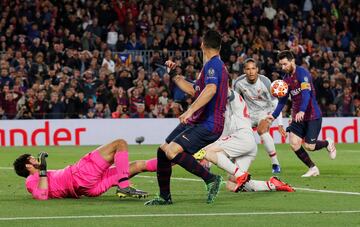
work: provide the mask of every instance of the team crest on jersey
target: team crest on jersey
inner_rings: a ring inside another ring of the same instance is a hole
[[[208,77],[214,77],[215,73],[215,70],[213,68],[209,68],[207,73]]]
[[[195,88],[196,93],[197,92],[200,91],[200,86],[196,85]]]
[[[308,77],[304,77],[304,81],[307,82],[308,82]]]

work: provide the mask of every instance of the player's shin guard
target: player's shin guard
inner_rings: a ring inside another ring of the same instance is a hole
[[[263,134],[262,133],[261,138],[264,144],[266,152],[267,152],[271,160],[272,164],[274,164],[279,165],[279,161],[278,161],[275,147],[273,137],[272,139],[271,135],[267,132]]]
[[[295,151],[295,153],[300,160],[307,166],[310,168],[315,166],[315,165],[312,161],[310,157],[303,147],[301,146],[299,150]]]
[[[172,172],[172,168],[171,163],[168,159],[164,151],[160,148],[158,148],[157,155],[157,178],[160,191],[160,195],[163,199],[168,200],[166,199],[171,199],[170,192],[170,179]]]
[[[201,178],[206,182],[208,182],[216,176],[212,174],[200,164],[199,163],[193,156],[185,152],[182,152],[178,154],[171,160],[174,163],[178,164],[188,171],[188,172],[192,173],[197,176]]]
[[[114,159],[115,165],[118,175],[119,178],[118,185],[120,188],[124,188],[129,187],[129,165],[128,152],[126,151],[116,151]]]

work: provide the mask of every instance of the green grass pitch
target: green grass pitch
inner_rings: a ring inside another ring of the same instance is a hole
[[[35,154],[43,150],[49,152],[48,169],[62,168],[77,161],[81,156],[95,148],[87,146],[77,147],[72,146],[60,147],[28,147],[0,148],[0,226],[175,226],[348,226],[360,226],[360,144],[337,144],[338,156],[336,160],[329,160],[326,150],[310,153],[319,168],[321,175],[314,178],[305,179],[300,177],[307,169],[290,150],[289,145],[277,145],[278,156],[282,166],[282,172],[279,177],[299,189],[294,193],[275,192],[271,193],[232,193],[225,191],[223,186],[214,204],[206,204],[206,194],[203,182],[190,179],[199,179],[185,171],[180,167],[174,167],[171,185],[172,195],[174,204],[170,206],[156,207],[146,207],[142,204],[147,200],[131,199],[120,199],[114,196],[115,189],[112,189],[102,196],[97,198],[65,199],[60,200],[34,201],[25,189],[23,178],[17,177],[11,168],[13,160],[21,153],[29,152]],[[271,176],[270,161],[260,144],[258,156],[251,167],[250,171],[253,179],[266,180]],[[150,192],[152,197],[158,193],[158,188],[155,173],[144,173],[132,179],[132,183],[139,188]],[[156,146],[144,145],[136,145],[129,148],[131,160],[153,158],[156,154]],[[212,166],[212,171],[227,176],[224,172]],[[356,192],[351,194],[345,192]]]

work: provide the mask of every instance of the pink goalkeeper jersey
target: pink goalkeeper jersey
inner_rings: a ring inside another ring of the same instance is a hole
[[[38,173],[28,176],[26,180],[26,188],[32,195],[36,199],[45,200],[49,198],[79,198],[75,191],[78,186],[74,186],[74,182],[72,174],[71,166],[69,166],[60,170],[50,170],[47,172],[48,184],[48,189],[38,189],[38,185],[40,178]]]

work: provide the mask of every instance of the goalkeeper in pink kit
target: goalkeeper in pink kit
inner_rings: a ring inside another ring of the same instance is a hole
[[[15,171],[18,175],[26,178],[26,189],[32,194],[33,198],[40,200],[45,200],[53,198],[79,198],[80,196],[97,197],[104,193],[112,187],[117,187],[116,194],[120,197],[131,197],[140,198],[147,197],[148,193],[131,187],[129,183],[129,178],[141,172],[151,171],[150,172],[156,171],[156,159],[145,161],[134,161],[129,164],[128,155],[128,147],[126,141],[120,139],[102,146],[87,154],[76,163],[59,170],[51,170],[47,171],[46,157],[49,155],[45,152],[41,152],[37,159],[29,154],[24,154],[18,157],[13,164]]]

